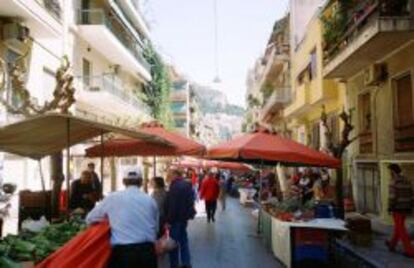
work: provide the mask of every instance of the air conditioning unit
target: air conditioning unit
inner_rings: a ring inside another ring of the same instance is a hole
[[[26,49],[26,45],[25,42],[29,36],[30,32],[28,28],[16,22],[11,22],[13,23],[8,23],[3,25],[2,34],[3,43],[11,49],[18,53],[23,54]]]
[[[385,80],[387,76],[387,68],[386,64],[374,64],[364,70],[364,85],[367,86],[375,86],[379,84]]]
[[[99,92],[100,91],[100,87],[98,86],[90,86],[89,89],[89,91],[94,92]]]

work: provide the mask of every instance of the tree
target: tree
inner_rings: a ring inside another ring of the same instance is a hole
[[[347,112],[343,110],[339,117],[344,124],[341,134],[341,138],[339,142],[335,142],[334,139],[333,129],[329,126],[328,121],[328,117],[325,110],[325,107],[322,107],[321,122],[325,129],[325,134],[327,142],[327,148],[336,158],[341,159],[347,147],[354,141],[359,137],[350,138],[351,132],[355,129],[351,122],[352,120],[350,111]],[[336,170],[336,181],[335,185],[336,191],[336,203],[338,207],[343,208],[343,198],[344,200],[343,191],[343,171],[342,167]]]
[[[0,94],[0,103],[6,108],[9,113],[20,115],[25,117],[29,117],[50,112],[58,112],[68,114],[71,106],[75,103],[73,81],[74,77],[71,73],[70,64],[67,56],[63,57],[61,65],[57,70],[55,75],[56,85],[53,94],[53,99],[50,101],[46,101],[42,106],[33,101],[30,92],[26,87],[26,83],[25,79],[27,72],[25,65],[25,59],[31,50],[31,44],[25,54],[13,62],[8,64],[9,69],[5,67],[6,63],[0,59],[0,66],[2,81],[0,81],[0,93],[8,89],[6,78],[10,81],[10,91],[19,101],[18,105],[11,104],[6,97],[8,94]],[[63,163],[62,152],[58,152],[51,156],[51,179],[53,183],[52,192],[52,213],[57,216],[59,212],[59,197],[64,178],[63,171]]]

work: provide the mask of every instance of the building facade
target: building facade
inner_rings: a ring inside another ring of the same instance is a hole
[[[0,56],[6,68],[12,62],[21,61],[27,70],[25,79],[27,88],[33,100],[39,104],[52,99],[56,83],[55,74],[64,56],[68,57],[75,80],[74,82],[76,102],[71,109],[72,114],[94,120],[119,125],[131,125],[149,119],[149,109],[138,97],[143,91],[143,86],[151,80],[150,67],[143,57],[143,51],[150,38],[147,25],[139,10],[138,1],[126,0],[35,0],[31,1],[21,0],[10,0],[1,2],[0,15]],[[5,154],[3,164],[3,177],[16,181],[14,177],[18,177],[20,188],[40,189],[39,166],[36,162]],[[20,105],[19,100],[12,92],[9,80],[6,84],[8,88],[3,97],[16,106]],[[20,119],[8,113],[3,109],[1,113],[2,125]],[[85,166],[74,156],[73,167],[76,175]],[[45,179],[49,178],[48,160],[41,163]],[[74,154],[83,153],[83,146],[73,149]]]
[[[283,117],[287,124],[287,128],[291,133],[291,138],[302,143],[310,146],[318,150],[326,149],[326,141],[325,130],[322,126],[321,119],[321,115],[324,110],[328,115],[328,120],[334,134],[334,139],[339,139],[339,125],[338,114],[343,110],[344,96],[344,92],[340,84],[333,80],[325,79],[323,75],[323,51],[322,28],[321,20],[315,14],[314,17],[310,20],[306,29],[306,33],[300,43],[296,45],[292,43],[291,58],[291,92],[292,100],[288,106],[283,110]]]
[[[386,167],[391,163],[401,164],[405,175],[414,182],[414,104],[413,100],[414,50],[414,1],[410,0],[401,1],[360,1],[344,10],[337,1],[330,1],[322,13],[325,30],[324,36],[325,40],[323,76],[327,79],[337,79],[346,83],[346,101],[352,113],[352,121],[355,128],[353,135],[359,137],[348,149],[347,160],[351,163],[349,172],[352,183],[354,196],[358,211],[389,220],[387,209],[388,205],[388,187],[390,180],[390,174]],[[338,13],[349,18],[349,23],[341,25],[343,32],[336,35],[332,34],[334,25],[338,25]]]

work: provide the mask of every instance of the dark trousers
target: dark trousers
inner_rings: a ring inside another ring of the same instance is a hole
[[[135,268],[133,267],[142,268],[157,268],[157,257],[155,251],[155,247],[153,243],[140,243],[138,244],[118,245],[113,247],[109,263],[108,268]]]
[[[174,250],[169,253],[170,261],[170,268],[177,268],[182,266],[187,267],[191,267],[191,260],[189,246],[188,242],[187,227],[187,222],[177,222],[171,224],[170,229],[170,237],[177,242],[179,246]]]
[[[214,222],[215,218],[215,214],[217,206],[217,201],[215,200],[213,201],[205,201],[205,205],[207,216],[208,221],[213,220]]]

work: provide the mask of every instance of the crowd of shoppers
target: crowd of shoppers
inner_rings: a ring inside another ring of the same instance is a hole
[[[189,220],[194,219],[196,213],[195,204],[196,200],[201,199],[205,202],[208,222],[215,222],[215,216],[218,202],[220,202],[222,211],[226,209],[226,195],[234,180],[230,173],[226,172],[190,169],[185,172],[177,169],[170,169],[165,181],[163,177],[154,177],[151,181],[152,191],[150,195],[146,193],[141,189],[143,182],[141,170],[131,171],[122,179],[126,190],[111,193],[102,200],[102,187],[93,163],[89,163],[87,170],[83,171],[80,178],[72,183],[70,207],[73,211],[81,211],[86,217],[86,223],[91,224],[108,220],[111,228],[111,238],[112,252],[108,267],[146,267],[150,268],[157,267],[156,243],[163,238],[166,233],[179,245],[169,252],[170,268],[191,267],[191,260],[187,229]],[[100,200],[99,205],[94,205]]]

